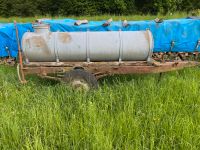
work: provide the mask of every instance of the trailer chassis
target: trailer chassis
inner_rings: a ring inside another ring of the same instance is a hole
[[[65,79],[68,78],[64,75],[75,70],[80,70],[85,72],[88,73],[90,79],[91,75],[92,76],[97,80],[103,77],[118,74],[139,74],[160,73],[167,72],[171,71],[178,70],[190,67],[199,66],[200,63],[196,61],[177,61],[167,62],[161,63],[163,62],[158,62],[150,64],[146,61],[125,61],[123,62],[89,62],[91,63],[85,62],[58,62],[60,63],[54,62],[31,62],[27,64],[19,65],[18,66],[18,73],[19,79],[22,83],[26,83],[26,79],[25,78],[27,75],[34,74],[39,76],[43,78],[53,79],[61,81],[71,81]],[[80,72],[79,75],[81,79],[81,72]]]

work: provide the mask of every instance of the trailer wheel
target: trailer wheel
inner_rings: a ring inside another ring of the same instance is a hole
[[[91,89],[97,89],[98,87],[98,82],[95,76],[92,74],[82,69],[77,69],[73,70],[69,72],[65,73],[65,74],[62,80],[63,81],[66,83],[69,83],[73,88],[78,89],[82,89],[87,91]]]

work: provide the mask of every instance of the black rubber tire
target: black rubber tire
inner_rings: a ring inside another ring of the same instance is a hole
[[[70,71],[66,73],[65,74],[62,80],[63,81],[66,83],[68,83],[72,85],[73,87],[72,83],[75,81],[78,81],[87,83],[89,90],[92,89],[97,89],[98,87],[98,82],[95,76],[92,74],[82,69],[77,69]],[[74,88],[76,88],[75,86]]]

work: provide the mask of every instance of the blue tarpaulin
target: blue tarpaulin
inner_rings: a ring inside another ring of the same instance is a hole
[[[104,27],[101,25],[106,21],[89,21],[89,23],[78,26],[73,26],[76,20],[70,19],[65,19],[61,20],[46,20],[42,22],[50,24],[52,33],[57,31],[64,32],[71,32],[102,31],[120,31],[118,30],[127,31],[140,31],[149,29],[153,33],[154,41],[154,52],[167,52],[172,50],[172,52],[192,52],[196,50],[197,44],[200,39],[200,19],[181,19],[165,20],[161,23],[157,23],[154,21],[128,21],[129,27],[123,27],[121,21],[116,21],[112,22],[110,26]],[[0,24],[0,57],[8,56],[8,50],[13,58],[17,56],[17,46],[15,29],[13,23],[8,24]],[[26,23],[24,24],[17,24],[18,30],[19,30],[19,34],[20,42],[24,33],[28,31],[33,32],[32,23]],[[174,44],[173,48],[171,49],[171,44],[173,40]],[[200,45],[198,49],[200,52]]]
[[[10,55],[12,57],[17,57],[18,51],[18,47],[16,38],[16,34],[15,27],[13,23],[8,23],[10,24],[0,24],[0,57],[5,57]],[[29,31],[33,32],[34,31],[31,23],[27,23],[25,24],[17,24],[17,25],[19,32],[19,38],[21,42],[22,37],[25,32]]]

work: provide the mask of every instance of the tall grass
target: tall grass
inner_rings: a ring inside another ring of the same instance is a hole
[[[0,149],[18,149],[101,149],[132,149],[181,149],[185,150],[193,149],[200,150],[200,68],[192,68],[164,74],[160,81],[158,81],[159,77],[157,74],[143,75],[132,75],[108,77],[100,80],[100,87],[98,90],[88,93],[73,91],[70,87],[63,84],[52,81],[41,79],[35,76],[29,76],[27,85],[21,85],[18,81],[15,68],[0,66]],[[149,15],[147,16],[112,16],[114,20],[126,19],[131,20],[149,20],[157,17]],[[0,18],[0,22],[11,22],[16,19],[19,22],[30,22],[42,16],[31,18]],[[71,16],[71,18],[81,19],[86,18],[90,20],[100,20],[112,17],[106,14],[106,16],[80,17]],[[186,14],[177,14],[170,16],[163,16],[159,15],[158,17],[168,19],[171,18],[181,18],[186,16]]]
[[[53,81],[45,80],[32,76],[28,78],[28,84],[22,85],[18,82],[15,69],[10,67],[0,66],[0,149],[97,149],[186,149],[200,149],[200,79],[199,81],[200,72],[199,68],[193,68],[164,74],[159,83],[157,75],[132,75],[108,77],[100,81],[100,88],[96,91],[88,93],[74,91],[68,86]]]

